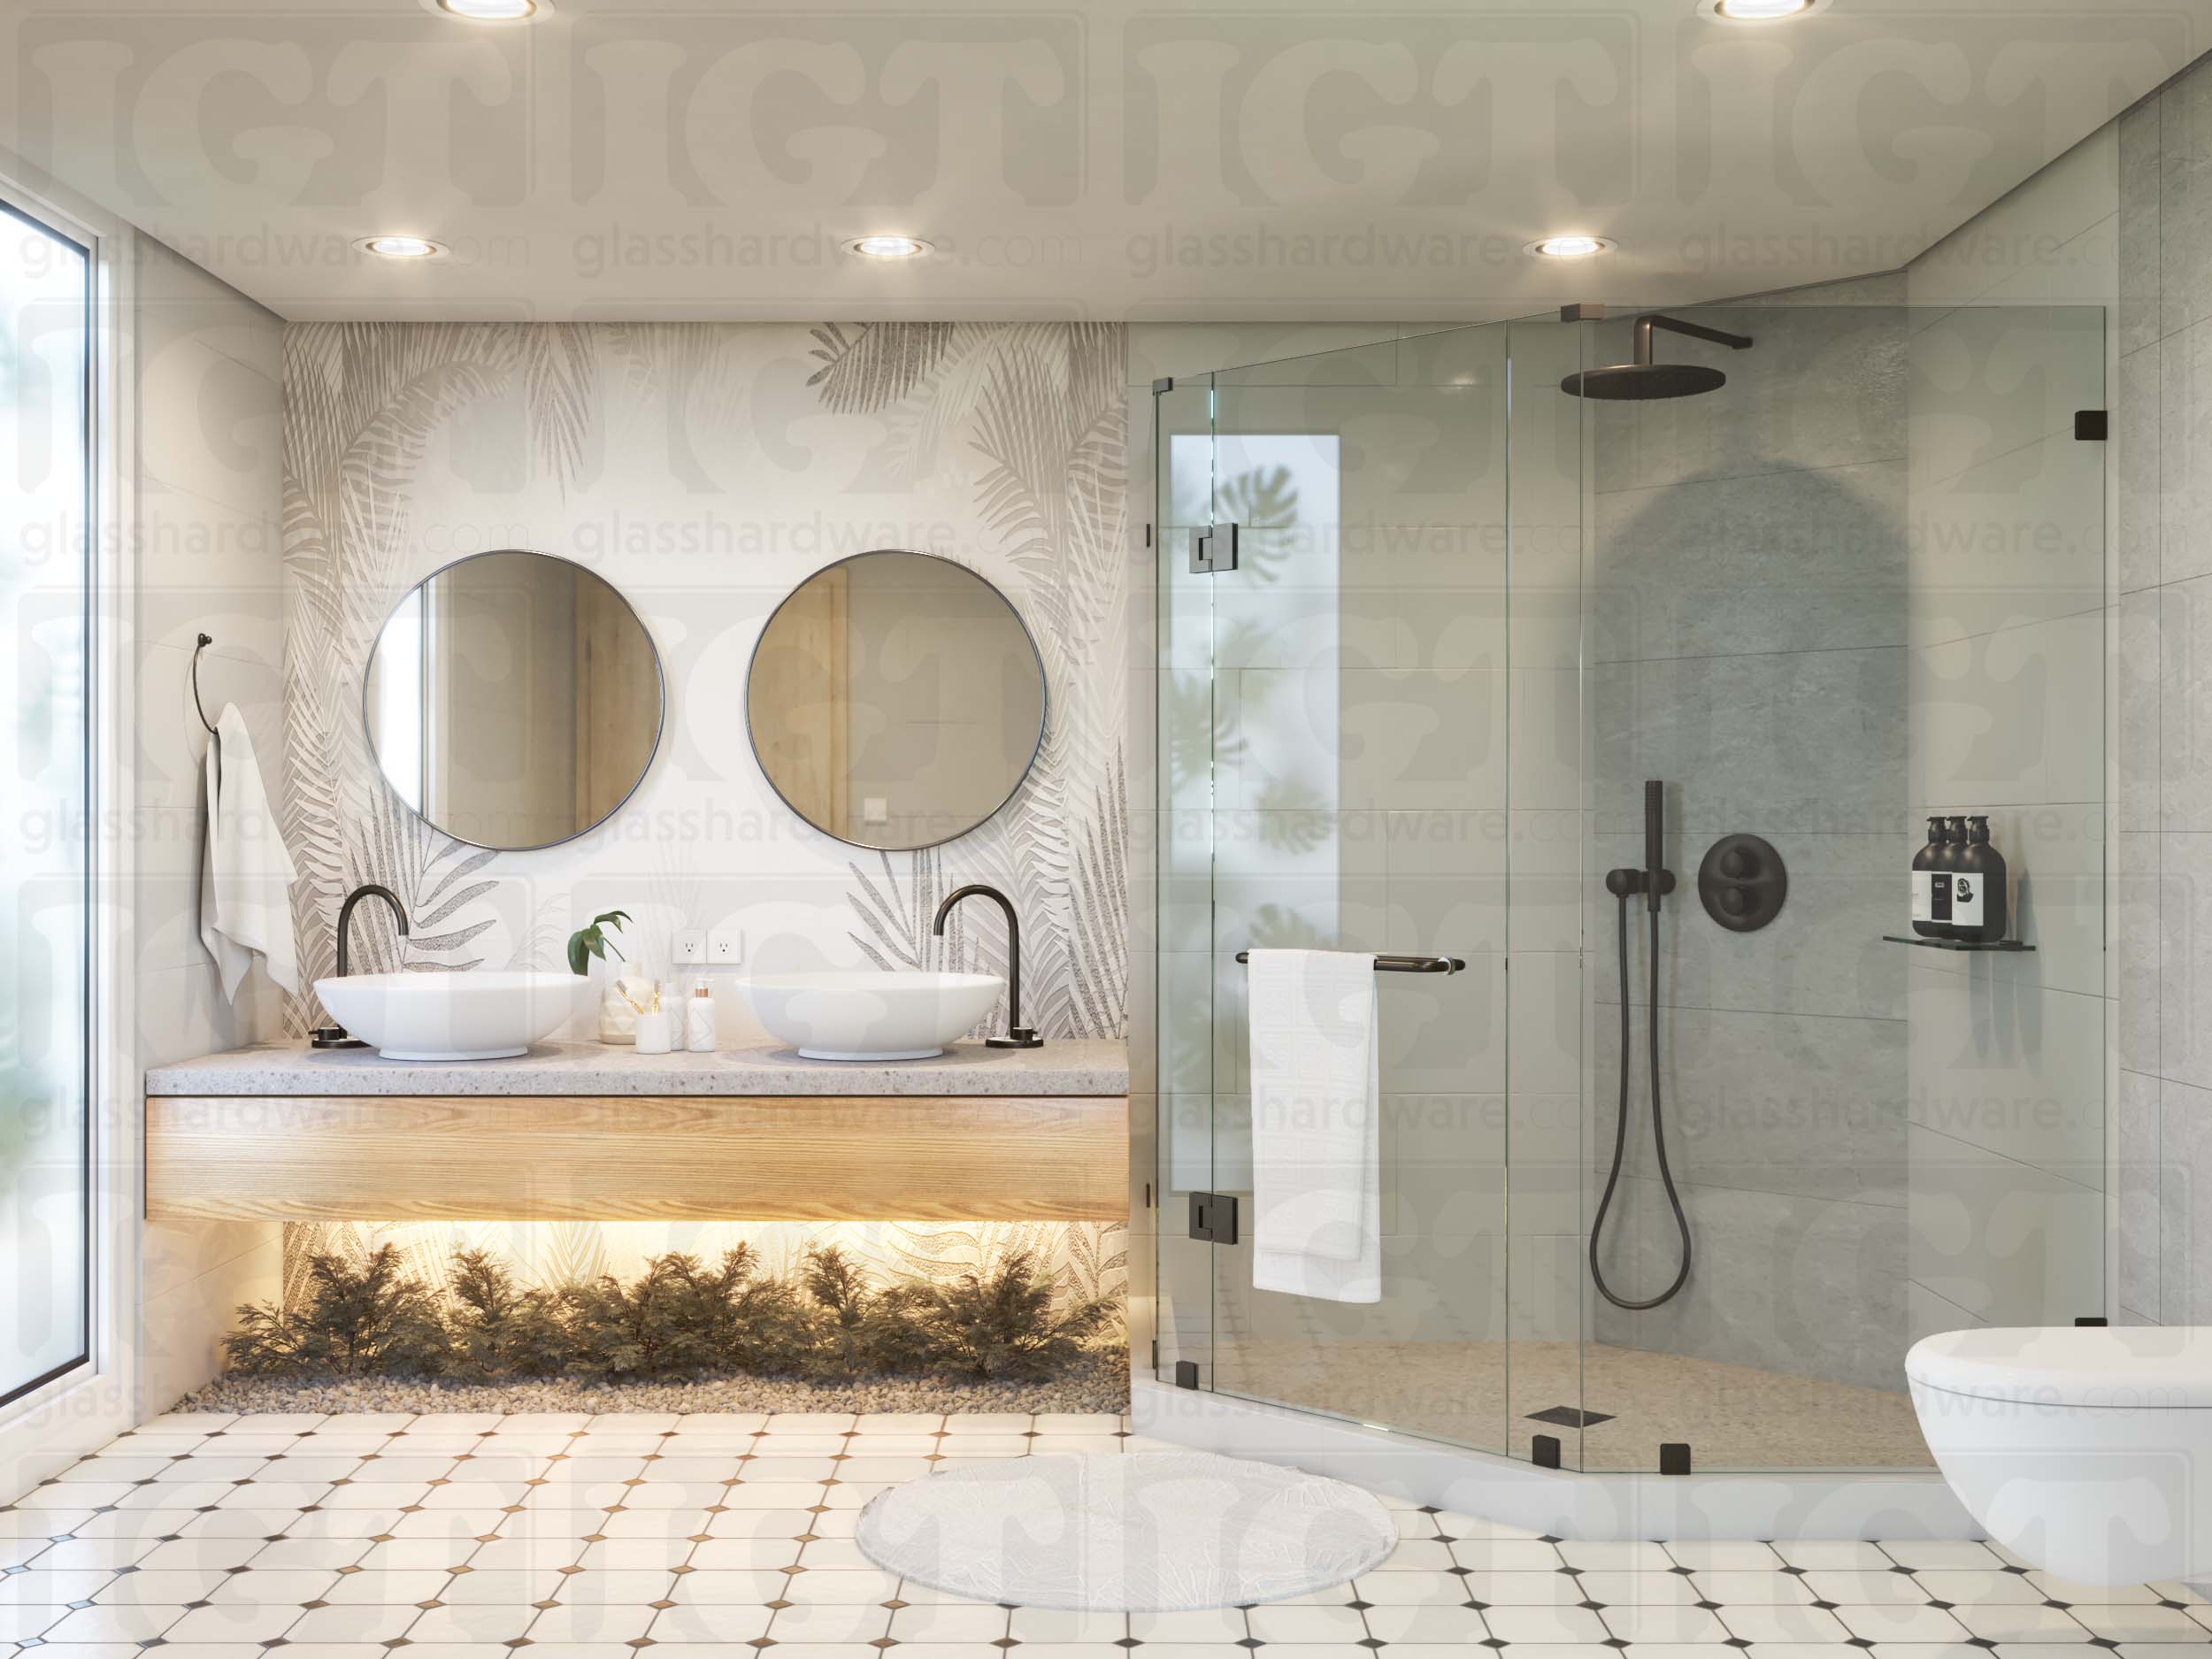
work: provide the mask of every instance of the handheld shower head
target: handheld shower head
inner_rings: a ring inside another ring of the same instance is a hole
[[[1647,906],[1655,915],[1660,911],[1663,892],[1672,887],[1671,878],[1663,866],[1663,783],[1660,780],[1648,780],[1644,787],[1645,849]]]

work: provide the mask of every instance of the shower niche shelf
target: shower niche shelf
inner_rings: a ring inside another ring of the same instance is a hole
[[[2016,940],[2006,940],[1989,941],[1970,941],[1931,938],[1883,935],[1884,941],[1955,952],[2029,953],[2037,948]]]

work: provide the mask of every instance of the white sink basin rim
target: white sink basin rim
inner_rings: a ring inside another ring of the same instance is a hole
[[[515,1057],[560,1027],[575,1006],[579,979],[569,973],[521,971],[357,974],[316,980],[315,990],[334,1019],[388,1058],[434,1062]]]
[[[988,1013],[1004,988],[1004,979],[994,974],[858,971],[762,975],[741,980],[738,987],[760,1024],[804,1057],[843,1061],[907,1060],[933,1057]]]

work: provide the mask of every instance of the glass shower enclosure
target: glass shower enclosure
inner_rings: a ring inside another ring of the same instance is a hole
[[[1679,314],[1749,346],[1658,334],[1656,355],[1721,371],[1725,383],[1694,395],[1617,400],[1569,395],[1562,382],[1635,353],[1633,310],[1447,329],[1160,384],[1153,393],[1156,629],[1156,1378],[1571,1470],[1924,1468],[1901,1363],[1917,1335],[1972,1323],[2064,1323],[2104,1312],[2105,447],[2093,437],[2109,350],[2101,307],[1911,308],[1895,278],[1843,286],[1847,303],[1726,304]],[[1381,1299],[1343,1303],[1253,1288],[1249,1224],[1254,1149],[1242,952],[1289,946],[1379,953]],[[1908,873],[1930,818],[1973,815],[2011,864],[2015,919],[2001,941],[1914,942]],[[1656,917],[1610,872],[1642,873],[1650,799],[1674,883]]]

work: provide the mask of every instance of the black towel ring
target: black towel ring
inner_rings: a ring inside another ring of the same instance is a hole
[[[213,736],[217,730],[208,719],[201,699],[197,678],[197,667],[201,651],[212,642],[211,637],[204,632],[198,634],[190,667],[191,689],[196,712],[204,726]]]

